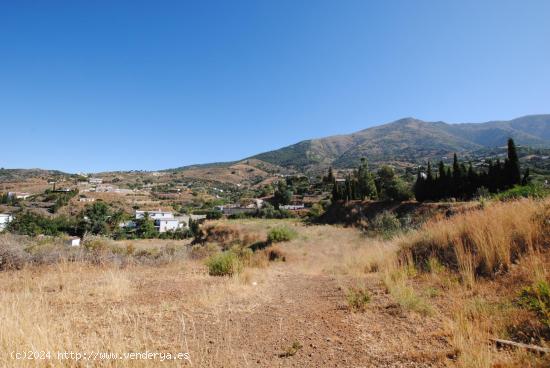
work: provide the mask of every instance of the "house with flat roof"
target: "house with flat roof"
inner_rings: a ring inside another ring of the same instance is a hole
[[[144,217],[147,212],[149,218],[154,220],[161,219],[170,219],[174,218],[174,216],[172,212],[167,211],[163,211],[159,209],[158,211],[153,210],[151,211],[140,211],[136,210],[135,213],[135,219],[140,219]]]
[[[16,198],[17,199],[21,199],[25,200],[31,196],[31,194],[30,193],[22,192],[8,192],[8,197]]]

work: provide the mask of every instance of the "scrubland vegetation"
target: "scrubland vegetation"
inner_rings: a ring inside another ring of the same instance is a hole
[[[61,237],[33,238],[4,234],[0,238],[0,366],[37,366],[37,361],[15,362],[10,357],[11,350],[92,351],[189,351],[193,366],[245,366],[251,362],[261,366],[299,366],[546,367],[550,363],[548,355],[539,355],[523,349],[508,349],[497,346],[491,339],[498,338],[547,348],[550,340],[550,203],[548,199],[484,200],[459,211],[433,213],[425,223],[415,225],[391,212],[382,212],[355,228],[330,225],[307,225],[297,219],[275,220],[255,219],[215,220],[203,225],[194,240],[114,240],[100,236],[88,237],[80,248],[68,248]],[[101,363],[107,366],[159,366],[157,361],[122,361]],[[82,361],[50,361],[51,366],[82,366]],[[181,366],[181,361],[163,362],[168,366]]]

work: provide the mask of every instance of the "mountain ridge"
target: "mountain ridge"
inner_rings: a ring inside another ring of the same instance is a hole
[[[456,123],[452,124],[441,121],[429,122],[410,117],[371,127],[349,134],[337,135],[301,141],[295,144],[249,157],[284,167],[306,172],[330,165],[343,168],[356,166],[362,156],[375,163],[389,161],[407,162],[412,163],[455,152],[459,153],[504,145],[509,137],[514,138],[517,144],[535,147],[550,147],[550,114],[529,115],[506,121],[492,121],[481,123]]]

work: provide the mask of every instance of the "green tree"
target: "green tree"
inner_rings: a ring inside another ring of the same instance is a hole
[[[401,201],[410,199],[412,195],[408,186],[403,180],[396,175],[392,167],[385,165],[380,168],[377,172],[376,184],[378,195],[380,199],[397,201]]]
[[[367,158],[361,158],[361,163],[357,172],[357,192],[359,199],[377,199],[378,195],[373,175],[369,171]]]
[[[506,184],[511,187],[521,183],[521,173],[519,159],[517,153],[516,147],[513,139],[509,137],[508,142],[508,158],[507,163],[505,168],[507,179]]]
[[[274,201],[277,207],[280,205],[289,205],[292,199],[293,193],[288,187],[285,180],[279,180],[278,185],[277,183],[277,188],[274,194]]]
[[[141,238],[147,238],[145,239],[155,238],[158,234],[158,233],[155,227],[154,222],[146,211],[142,217],[136,220],[136,229],[137,235]]]
[[[91,205],[87,205],[80,215],[80,219],[78,227],[79,229],[79,233],[83,235],[88,232],[98,236],[98,234],[105,235],[110,234],[111,228],[109,223],[112,212],[110,206],[103,202],[98,201]]]

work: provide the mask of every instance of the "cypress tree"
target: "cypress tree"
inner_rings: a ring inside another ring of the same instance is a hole
[[[426,194],[425,185],[425,180],[422,175],[422,174],[419,168],[417,175],[417,178],[414,186],[413,189],[415,196],[416,200],[420,202],[424,201],[426,199],[425,192]]]
[[[520,165],[515,144],[512,138],[508,138],[508,150],[507,175],[507,181],[510,186],[513,186],[521,183],[521,176]]]
[[[334,177],[332,183],[333,183],[332,194],[332,199],[333,201],[337,201],[341,199],[338,183]]]
[[[444,198],[448,196],[448,189],[449,191],[448,185],[448,181],[447,170],[442,160],[439,162],[438,173],[439,178],[438,183],[438,188],[437,192],[439,199]]]

